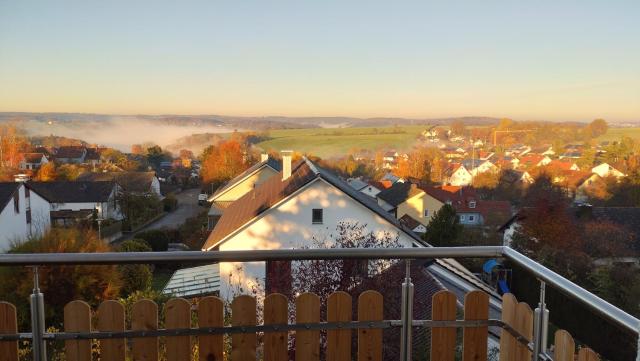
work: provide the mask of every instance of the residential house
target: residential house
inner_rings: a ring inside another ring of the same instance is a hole
[[[229,181],[221,187],[216,190],[208,199],[211,205],[208,215],[208,229],[213,229],[215,225],[220,218],[225,209],[232,203],[265,182],[272,177],[278,175],[282,168],[281,162],[268,156],[268,154],[262,154],[260,161]],[[293,153],[285,150],[282,155],[285,158],[290,159]]]
[[[386,211],[392,214],[397,218],[399,218],[405,214],[410,214],[407,212],[398,213],[397,209],[402,204],[425,192],[415,184],[408,182],[403,183],[396,183],[391,187],[380,192],[376,197],[379,206]],[[423,216],[413,213],[415,214],[411,214],[414,218],[420,218]]]
[[[48,202],[50,206],[50,218],[52,223],[58,225],[68,225],[76,223],[83,220],[90,220],[95,214],[98,218],[120,220],[123,218],[117,199],[119,189],[118,184],[112,181],[55,181],[51,182],[30,182],[26,184]]]
[[[80,164],[85,163],[86,153],[87,155],[87,149],[83,146],[63,146],[56,149],[55,155],[55,159],[58,163],[69,164]]]
[[[22,182],[2,182],[0,185],[0,252],[7,251],[14,241],[23,241],[31,237],[36,237],[44,233],[50,228],[49,203],[41,195],[34,191],[26,184]]]
[[[427,229],[425,225],[424,225],[419,221],[407,214],[404,215],[398,219],[401,224],[407,228],[418,234],[425,234]]]
[[[513,186],[526,186],[532,184],[534,181],[533,177],[526,171],[521,171],[513,169],[504,169],[501,174],[501,180]]]
[[[371,184],[365,182],[359,178],[348,178],[347,182],[350,186],[356,190],[361,192],[371,197],[375,197],[381,190],[375,186]]]
[[[93,166],[96,166],[102,163],[101,160],[101,153],[102,149],[95,147],[97,148],[87,148],[86,151],[85,159],[85,163],[89,164]]]
[[[119,191],[139,195],[148,195],[152,194],[162,199],[163,197],[160,186],[160,182],[155,172],[151,171],[144,172],[134,171],[128,172],[94,172],[84,173],[78,177],[78,181],[112,181],[117,183],[119,187]]]
[[[625,174],[607,163],[601,163],[591,169],[591,172],[597,174],[601,177],[605,178],[606,177],[613,177],[618,178],[625,177]]]
[[[518,168],[521,168],[527,170],[537,167],[545,166],[549,164],[552,160],[547,156],[540,155],[534,154],[529,154],[519,158]]]
[[[490,159],[494,158],[495,154],[494,152],[484,151],[485,150],[480,150],[478,153],[478,159],[479,159],[483,161],[488,160],[492,160]]]
[[[443,184],[455,186],[465,186],[471,184],[472,180],[472,175],[462,163],[450,163],[444,172]]]
[[[578,171],[581,169],[580,168],[575,162],[570,159],[554,159],[545,166],[548,169],[554,171]]]
[[[41,153],[25,153],[21,155],[19,167],[20,170],[37,170],[43,165],[49,162],[45,154]]]
[[[402,225],[396,218],[378,206],[375,200],[355,190],[344,181],[305,158],[296,164],[287,165],[288,159],[284,159],[283,170],[278,176],[272,177],[228,206],[203,246],[202,250],[245,250],[284,249],[312,247],[316,244],[313,240],[330,242],[330,235],[335,233],[338,226],[344,222],[366,225],[366,230],[378,234],[387,233],[398,238],[401,247],[421,247],[428,246],[411,230]],[[287,269],[281,262],[256,262],[234,263],[220,263],[221,288],[220,293],[223,297],[229,294],[232,282],[249,286],[268,283],[268,275],[277,272],[281,274]],[[469,290],[480,288],[494,295],[494,292],[456,262],[451,260],[437,260],[425,269],[444,283]]]
[[[476,176],[483,173],[490,172],[498,172],[498,167],[489,160],[471,159],[466,159],[461,162],[464,167],[469,171],[472,176]]]

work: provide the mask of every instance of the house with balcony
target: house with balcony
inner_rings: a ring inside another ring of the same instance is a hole
[[[42,196],[33,190],[28,184],[21,182],[2,182],[0,185],[0,252],[6,251],[15,242],[24,241],[31,237],[37,237],[47,231],[50,227],[49,202]]]

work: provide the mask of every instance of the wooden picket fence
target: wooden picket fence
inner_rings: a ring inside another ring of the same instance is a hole
[[[160,339],[164,339],[166,359],[172,361],[191,361],[192,341],[198,342],[200,361],[221,361],[225,359],[225,347],[222,333],[194,336],[132,337],[129,344],[124,338],[100,339],[100,360],[124,361],[128,353],[132,360],[154,361],[159,359]],[[109,300],[99,305],[94,319],[90,306],[82,301],[69,302],[64,309],[64,332],[121,332],[125,330],[125,308],[121,303]],[[321,343],[320,330],[311,329],[294,331],[265,331],[262,341],[263,359],[267,361],[284,361],[289,359],[288,332],[295,332],[295,361],[319,361]],[[165,304],[165,329],[188,329],[192,327],[224,327],[224,308],[222,300],[216,297],[206,297],[199,300],[197,307],[198,326],[192,325],[192,304],[185,299],[173,298]],[[528,305],[508,294],[503,297],[503,321],[530,341],[533,334],[533,313]],[[462,361],[486,361],[488,350],[488,325],[463,327]],[[456,327],[433,327],[431,334],[430,360],[435,361],[454,361],[456,354]],[[383,357],[383,329],[362,328],[357,330],[357,361],[381,361]],[[325,358],[329,361],[352,360],[352,329],[334,329],[327,331]],[[158,306],[151,300],[140,300],[131,307],[131,331],[158,330]],[[236,361],[256,360],[256,352],[259,346],[256,333],[232,333],[229,360]],[[271,294],[264,299],[264,325],[287,325],[289,318],[288,299],[282,294]],[[243,295],[235,298],[231,305],[231,326],[254,326],[257,322],[255,297]],[[357,321],[383,321],[383,296],[375,291],[365,291],[358,298]],[[335,292],[327,299],[326,322],[349,322],[353,320],[351,296],[344,292]],[[295,304],[295,319],[298,324],[320,322],[321,308],[320,298],[312,293],[304,293],[297,297]],[[489,320],[489,296],[482,291],[472,291],[464,297],[464,321]],[[432,321],[456,321],[457,301],[453,292],[441,291],[434,295],[432,301]],[[503,330],[500,341],[500,361],[531,360],[531,351],[510,333]],[[90,361],[92,357],[92,340],[66,340],[65,353],[67,361]],[[566,331],[560,330],[555,335],[555,361],[575,361],[575,342]],[[0,302],[0,334],[17,334],[16,309],[12,304]],[[0,341],[0,361],[18,361],[18,341]],[[588,348],[581,348],[576,359],[582,361],[597,361],[599,357]],[[98,320],[93,326],[92,319]]]

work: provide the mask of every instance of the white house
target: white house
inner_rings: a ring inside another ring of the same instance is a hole
[[[10,247],[12,242],[25,240],[31,237],[36,237],[47,231],[50,227],[49,204],[46,200],[24,183],[20,182],[6,182],[0,184],[0,252],[4,252]]]
[[[131,171],[127,172],[90,172],[84,173],[77,179],[80,181],[88,181],[92,182],[99,181],[112,181],[117,183],[120,191],[134,194],[144,195],[149,194],[153,194],[160,198],[163,198],[160,187],[160,182],[155,172],[151,171],[146,172]]]
[[[613,167],[607,163],[601,163],[591,169],[591,172],[597,174],[601,177],[603,178],[608,177],[613,177],[620,178],[625,176],[625,174],[618,170]]]
[[[462,161],[462,164],[469,172],[472,176],[476,176],[483,173],[490,172],[497,172],[499,171],[498,167],[489,160],[471,159],[466,159]]]
[[[44,164],[48,163],[48,159],[44,154],[40,153],[24,153],[21,158],[19,166],[19,170],[35,170],[40,168]]]
[[[95,212],[98,218],[121,220],[123,217],[117,199],[119,188],[116,182],[110,181],[77,181],[73,182],[63,181],[57,181],[53,182],[29,182],[28,185],[50,203],[50,216],[52,221],[56,224],[65,225],[83,219],[90,219]]]
[[[472,180],[472,175],[463,164],[459,163],[452,163],[445,171],[445,178],[444,183],[455,186],[465,186],[471,184]]]

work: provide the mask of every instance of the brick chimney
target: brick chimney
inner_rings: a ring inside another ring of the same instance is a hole
[[[269,157],[268,153],[262,153],[261,156],[261,162],[264,162],[268,160],[269,158]]]
[[[293,151],[287,150],[283,150],[282,152],[281,150],[282,162],[282,179],[283,181],[288,179],[291,175],[292,171],[292,155]]]

